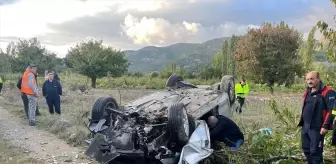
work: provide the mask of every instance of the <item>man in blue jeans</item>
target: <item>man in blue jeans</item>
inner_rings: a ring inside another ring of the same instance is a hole
[[[210,136],[211,140],[222,142],[227,146],[231,148],[232,151],[236,151],[244,142],[244,136],[240,129],[235,122],[230,119],[227,117],[220,115],[215,115],[217,116],[212,116],[208,117],[207,123],[209,128],[210,128]]]
[[[50,114],[54,114],[55,111],[57,114],[61,114],[61,110],[60,105],[61,104],[60,99],[60,95],[62,95],[62,87],[59,81],[54,79],[54,71],[53,73],[52,71],[48,73],[48,80],[45,81],[43,85],[42,91],[48,105],[49,111]]]

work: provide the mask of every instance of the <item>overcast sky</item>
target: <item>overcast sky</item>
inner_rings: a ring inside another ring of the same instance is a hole
[[[10,41],[17,41],[18,38],[25,39],[32,37],[37,37],[48,49],[57,53],[59,57],[64,57],[68,48],[83,40],[91,38],[101,39],[107,44],[115,48],[124,50],[133,49],[135,50],[148,45],[164,46],[179,42],[202,42],[210,39],[227,36],[234,34],[245,34],[248,27],[257,27],[266,21],[274,23],[278,23],[282,20],[298,29],[305,34],[320,20],[322,20],[333,23],[332,18],[336,11],[330,0],[0,0],[0,47],[5,48]]]

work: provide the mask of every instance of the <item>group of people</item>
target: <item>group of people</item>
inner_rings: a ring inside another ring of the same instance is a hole
[[[298,125],[301,129],[302,149],[306,157],[309,164],[322,164],[323,156],[324,138],[328,131],[334,129],[334,121],[336,113],[336,105],[335,107],[336,93],[332,87],[325,85],[321,80],[318,72],[313,71],[306,74],[306,82],[308,86],[304,93],[303,107],[301,112],[300,121]],[[21,97],[23,101],[25,114],[29,120],[29,125],[33,126],[36,125],[36,115],[41,115],[38,109],[37,100],[39,96],[39,91],[37,79],[37,67],[34,65],[30,65],[19,79],[17,86],[21,92]],[[237,150],[244,142],[244,136],[236,123],[229,118],[221,115],[217,115],[208,117],[207,122],[210,132],[211,139],[223,142],[233,150]],[[51,115],[55,112],[61,115],[60,100],[60,95],[62,95],[62,88],[59,77],[52,71],[48,71],[46,74],[45,81],[42,87],[42,94],[45,98]],[[241,80],[235,87],[236,94],[239,105],[237,112],[242,113],[242,107],[245,101],[245,98],[249,91],[249,87],[245,80]],[[336,145],[336,129],[333,133],[332,145]],[[0,76],[0,93],[2,88],[2,80]]]
[[[39,91],[37,77],[37,69],[36,65],[30,65],[20,77],[17,83],[17,87],[21,90],[21,97],[23,102],[25,114],[29,121],[29,126],[36,126],[36,116],[40,115],[38,107],[38,98],[40,94]],[[59,80],[57,73],[55,77],[55,72],[51,71],[47,71],[49,72],[45,72],[45,80],[42,87],[42,94],[45,98],[48,105],[50,115],[55,113],[61,114],[60,101],[60,97],[62,94],[62,87],[60,83],[60,78]]]

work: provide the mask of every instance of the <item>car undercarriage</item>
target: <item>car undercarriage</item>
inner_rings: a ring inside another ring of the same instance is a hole
[[[184,82],[180,76],[173,74],[167,81],[167,85],[169,91],[162,92],[149,96],[143,98],[123,106],[119,106],[114,98],[109,96],[97,99],[92,109],[91,118],[89,121],[88,127],[93,136],[88,142],[89,146],[85,152],[86,155],[93,158],[100,163],[141,164],[177,164],[179,160],[182,149],[188,142],[196,127],[196,121],[206,114],[210,115],[218,113],[220,101],[229,99],[230,95],[224,94],[217,89],[218,87],[205,89],[201,89],[194,85],[188,82]],[[231,108],[228,104],[226,108]],[[225,101],[229,104],[231,102]]]

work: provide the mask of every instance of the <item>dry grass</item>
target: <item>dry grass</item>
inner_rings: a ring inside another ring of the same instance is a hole
[[[271,98],[271,94],[264,94],[252,93],[246,98],[244,107],[243,108],[243,112],[241,115],[235,114],[234,119],[240,126],[244,131],[253,131],[257,130],[261,128],[270,128],[274,130],[283,130],[283,122],[280,121],[269,106],[269,102]],[[298,93],[275,93],[274,97],[281,109],[287,108],[292,109],[293,113],[297,115],[297,117],[295,121],[299,121],[299,115],[301,111],[302,103],[302,94]],[[293,124],[297,124],[297,122],[293,122]]]
[[[26,151],[22,149],[14,146],[12,145],[8,142],[4,140],[1,140],[0,143],[0,158],[1,164],[43,164],[43,162],[32,158],[25,153],[23,152]]]

